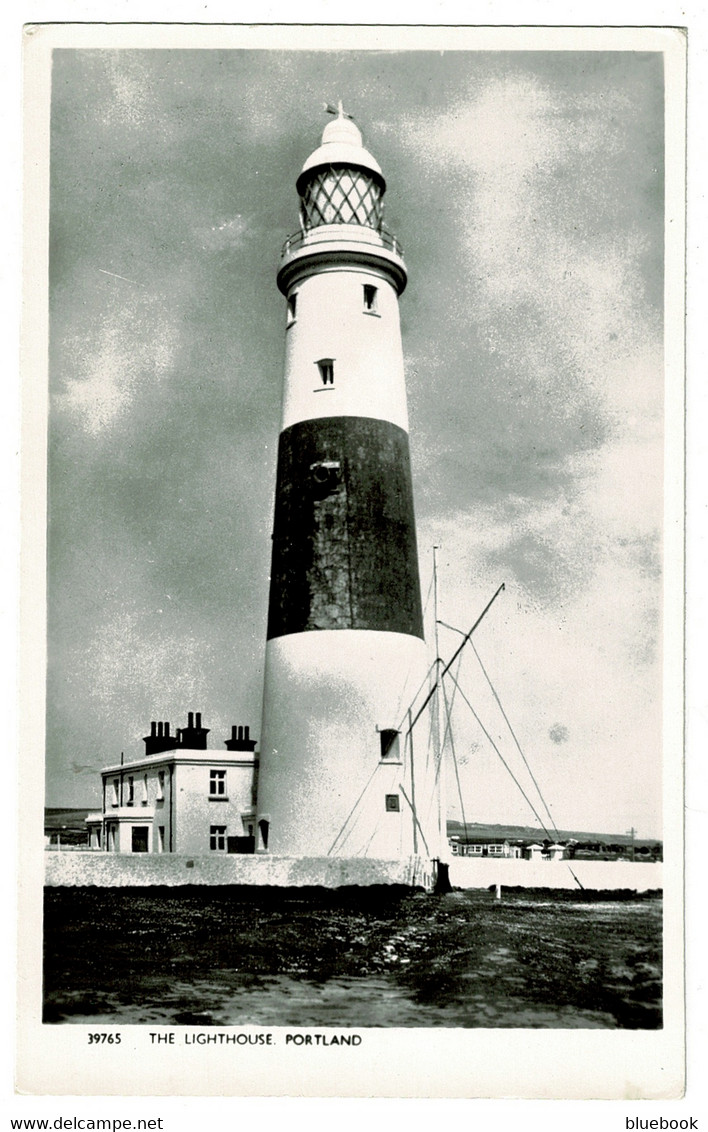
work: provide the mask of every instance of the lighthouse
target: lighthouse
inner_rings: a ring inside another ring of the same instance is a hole
[[[257,813],[257,852],[298,857],[365,857],[396,860],[413,855],[430,856],[432,837],[425,832],[434,809],[430,757],[423,738],[418,752],[407,729],[416,695],[425,687],[428,668],[424,638],[409,452],[408,423],[398,302],[408,278],[399,242],[382,224],[386,183],[379,164],[363,145],[361,132],[339,103],[335,118],[325,126],[320,146],[307,158],[296,182],[300,203],[300,230],[286,241],[277,275],[286,310],[283,410],[278,450]]]

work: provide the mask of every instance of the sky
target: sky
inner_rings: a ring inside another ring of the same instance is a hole
[[[452,685],[455,759],[448,750],[447,798],[450,816],[475,821],[538,823],[483,731],[488,732],[543,817],[522,760],[479,663],[481,659],[558,827],[661,835],[661,594],[663,478],[663,83],[661,55],[617,52],[496,52],[56,50],[52,70],[50,261],[47,805],[97,806],[101,766],[140,756],[151,719],[183,725],[188,710],[201,711],[217,747],[238,722],[260,731],[271,528],[283,373],[285,309],[274,281],[283,240],[297,228],[296,176],[327,122],[322,103],[343,100],[387,178],[386,223],[402,241],[410,277],[401,305],[422,589],[432,646],[431,547],[439,543],[439,617],[466,632],[502,581],[506,586],[463,655],[458,681],[485,728]],[[450,657],[461,637],[441,627],[440,655]]]

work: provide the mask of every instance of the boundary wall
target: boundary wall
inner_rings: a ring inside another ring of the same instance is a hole
[[[112,854],[95,851],[65,853],[53,852],[45,854],[45,884],[49,886],[104,887],[137,886],[230,885],[292,887],[316,886],[334,889],[346,886],[401,885],[431,889],[434,881],[433,865],[426,859],[416,857],[394,860],[355,858],[300,858],[269,855],[240,855],[223,854],[204,856],[173,854]]]
[[[574,875],[585,890],[613,890],[626,889],[638,891],[658,890],[663,888],[661,863],[651,862],[571,860],[549,861],[533,861],[509,858],[453,858],[450,863],[449,874],[451,885],[460,888],[486,888],[497,884],[511,887],[580,889]]]
[[[53,852],[45,854],[45,883],[49,886],[97,887],[219,885],[294,887],[316,886],[334,889],[347,886],[400,885],[431,890],[434,878],[432,864],[419,856],[397,860],[358,858],[301,858],[264,855],[235,855],[193,856],[174,854],[111,854],[94,851]],[[453,859],[448,867],[452,887],[466,889],[485,889],[499,884],[504,887],[579,889],[575,876],[584,889],[649,891],[663,888],[661,863],[635,863],[627,861],[529,861],[517,859]]]

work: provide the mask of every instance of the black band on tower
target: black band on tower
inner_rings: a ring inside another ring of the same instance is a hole
[[[268,639],[309,630],[358,629],[397,632],[424,638],[407,432],[390,422],[362,417],[340,417],[309,420],[293,425],[280,434],[268,629]]]

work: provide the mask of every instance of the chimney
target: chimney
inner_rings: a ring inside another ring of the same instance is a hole
[[[188,715],[188,729],[192,729],[194,725],[194,717],[193,712],[189,712]]]
[[[231,741],[233,742],[237,741],[237,727],[236,725],[232,725],[232,730]]]
[[[151,721],[151,738],[155,738],[156,736],[156,730],[157,726],[156,721]]]
[[[165,737],[170,737],[170,724],[168,720],[166,723],[165,721],[165,732],[164,730]]]
[[[163,737],[163,724],[160,720],[160,722],[158,722],[158,736],[159,738]]]
[[[238,730],[238,739],[240,742],[243,738],[243,727],[239,725]]]
[[[247,742],[249,739],[249,733],[250,729],[248,725],[247,724],[244,728],[244,733],[243,737]]]
[[[196,714],[196,727],[197,729],[201,729],[201,713],[199,712],[197,713]]]

